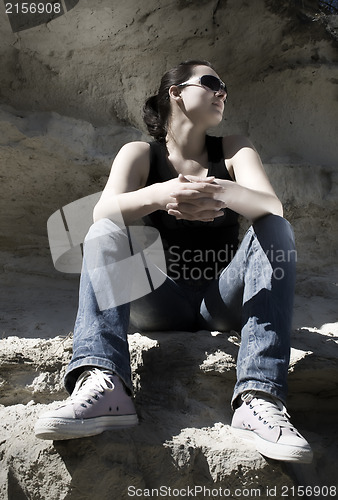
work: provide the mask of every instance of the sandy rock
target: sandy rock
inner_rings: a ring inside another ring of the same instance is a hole
[[[160,487],[183,488],[189,485],[206,486],[212,488],[245,489],[261,483],[265,487],[293,483],[278,463],[270,464],[252,449],[233,436],[229,427],[230,420],[229,401],[235,376],[236,337],[200,332],[193,334],[185,332],[172,333],[148,337],[136,333],[130,336],[130,342],[137,408],[141,424],[133,430],[109,432],[102,436],[67,442],[50,442],[36,439],[32,428],[37,417],[51,400],[65,397],[64,390],[57,380],[61,381],[70,351],[70,339],[56,338],[48,341],[20,339],[12,337],[1,341],[1,358],[0,365],[1,399],[5,405],[0,408],[1,419],[5,424],[0,433],[0,447],[3,467],[0,476],[0,490],[5,497],[6,492],[20,491],[28,498],[45,498],[48,491],[51,499],[64,498],[71,492],[71,498],[110,498],[112,491],[126,499],[128,485],[132,488]],[[51,395],[46,390],[46,385],[55,389]],[[42,474],[48,480],[38,481]]]
[[[319,164],[336,164],[336,154],[332,148],[337,136],[337,120],[327,118],[337,114],[337,78],[336,59],[334,19],[318,15],[307,1],[308,13],[301,9],[304,2],[258,0],[254,2],[231,0],[224,2],[174,0],[169,3],[165,0],[148,0],[135,6],[134,0],[119,1],[99,0],[94,5],[88,0],[82,0],[73,9],[51,22],[35,28],[13,33],[5,15],[0,20],[0,52],[2,60],[2,70],[0,80],[3,101],[19,109],[54,111],[60,114],[87,120],[97,126],[116,124],[120,119],[139,128],[143,127],[140,111],[145,98],[157,91],[160,75],[180,61],[193,57],[208,59],[215,64],[229,88],[229,101],[225,120],[220,129],[222,133],[240,133],[250,136],[265,160],[278,156],[301,159]]]
[[[140,418],[140,425],[131,430],[108,432],[100,436],[66,442],[42,441],[34,437],[33,428],[37,416],[47,408],[55,406],[51,401],[66,398],[61,379],[71,355],[71,337],[46,340],[10,338],[1,341],[0,373],[1,420],[4,424],[0,432],[0,449],[3,467],[0,477],[0,492],[20,491],[28,498],[46,498],[46,491],[50,491],[48,498],[108,498],[112,491],[126,499],[128,490],[163,487],[182,488],[192,485],[227,489],[233,491],[261,487],[261,498],[270,498],[263,493],[268,488],[294,485],[291,472],[277,462],[265,459],[249,446],[232,435],[230,427],[231,417],[229,402],[235,380],[235,364],[239,338],[235,331],[229,335],[212,332],[201,331],[196,333],[176,332],[141,335],[137,333],[129,335],[137,412]],[[313,432],[314,419],[309,417],[319,403],[324,402],[326,412],[333,412],[337,404],[338,347],[334,338],[331,346],[325,336],[322,342],[313,342],[313,351],[300,349],[305,332],[294,333],[293,342],[299,346],[293,349],[290,370],[290,409],[295,410],[299,428],[312,443],[315,453],[315,462],[311,474],[316,474],[324,457],[329,462],[334,450],[330,449],[328,437],[322,432]],[[334,482],[333,467],[328,462],[324,480]],[[337,434],[330,431],[331,440]]]

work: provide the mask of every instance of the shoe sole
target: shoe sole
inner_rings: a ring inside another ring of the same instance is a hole
[[[105,416],[81,420],[61,418],[40,418],[35,425],[35,434],[37,438],[51,440],[66,440],[92,436],[99,434],[107,430],[114,430],[131,427],[138,424],[138,418],[136,414],[129,415]]]
[[[233,427],[231,427],[232,432],[238,437],[247,442],[254,443],[257,451],[263,455],[269,458],[282,461],[305,463],[311,463],[313,458],[313,453],[310,448],[298,447],[296,446],[273,443],[262,438],[252,431],[240,429]]]

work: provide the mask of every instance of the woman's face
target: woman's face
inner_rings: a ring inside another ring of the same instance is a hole
[[[201,85],[197,82],[196,84],[191,84],[184,87],[180,90],[183,109],[185,113],[192,121],[200,124],[203,123],[206,128],[217,126],[221,121],[223,117],[225,96],[222,94],[218,94],[206,87]],[[218,74],[214,70],[207,66],[196,66],[190,78],[206,75],[212,75],[219,78]]]

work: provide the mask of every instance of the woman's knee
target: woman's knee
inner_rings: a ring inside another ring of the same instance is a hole
[[[98,266],[105,266],[117,261],[122,261],[130,256],[130,248],[129,241],[126,229],[122,229],[116,224],[109,219],[104,218],[97,221],[91,226],[86,236],[84,243],[84,255],[86,262],[88,268],[95,268]]]
[[[85,238],[85,242],[96,238],[108,236],[112,236],[118,234],[125,234],[123,230],[115,223],[111,220],[107,218],[102,218],[92,224],[89,229]]]
[[[295,245],[295,239],[293,230],[292,226],[286,218],[277,215],[269,214],[256,220],[253,224],[253,228],[257,236],[261,239],[265,241],[271,241],[271,245],[274,240],[278,244],[288,243],[291,247]]]
[[[297,261],[297,252],[295,244],[294,232],[290,223],[282,217],[274,215],[268,215],[254,222],[253,227],[257,240],[264,251],[273,267],[273,268],[277,267],[294,266]]]

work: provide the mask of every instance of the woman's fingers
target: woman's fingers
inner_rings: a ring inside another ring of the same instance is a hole
[[[169,214],[174,216],[178,219],[208,221],[212,221],[215,217],[219,217],[223,215],[222,209],[226,208],[226,204],[220,198],[224,190],[222,186],[213,182],[216,177],[201,178],[194,176],[184,176],[179,174],[179,184],[176,184],[165,207]]]
[[[191,183],[187,184],[179,190],[175,190],[170,193],[170,196],[181,200],[184,198],[199,198],[207,196],[210,196],[210,198],[214,198],[220,195],[223,191],[222,186],[214,184],[202,183]]]
[[[192,200],[188,203],[180,202],[171,202],[166,205],[166,209],[169,215],[172,215],[178,218],[190,220],[208,220],[213,219],[224,215],[223,208],[225,208],[225,204],[221,201],[208,198],[202,198],[197,200]]]
[[[194,221],[202,221],[206,222],[209,221],[213,221],[215,218],[220,217],[224,215],[223,211],[208,210],[202,211],[197,214],[190,213],[179,211],[181,210],[173,209],[169,209],[168,214],[173,216],[177,219],[182,219]]]
[[[169,202],[166,206],[166,210],[175,209],[173,210],[178,210],[182,212],[188,212],[197,213],[206,210],[213,210],[218,211],[223,208],[226,208],[226,204],[220,200],[216,200],[212,198],[196,198],[192,197],[187,200],[183,201],[176,200],[172,202]]]

